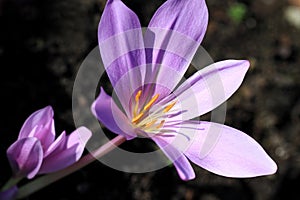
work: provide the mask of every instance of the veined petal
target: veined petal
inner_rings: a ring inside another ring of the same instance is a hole
[[[98,37],[100,43],[109,38],[117,34],[119,34],[129,30],[142,28],[141,27],[141,26],[138,18],[135,13],[131,10],[125,5],[123,3],[121,0],[108,0],[106,6],[104,10],[99,24]]]
[[[205,34],[208,22],[208,12],[205,0],[168,0],[157,10],[150,22],[145,35],[145,45],[147,57],[147,63],[153,63],[152,70],[148,69],[147,72],[146,79],[151,79],[146,81],[147,82],[155,81],[159,84],[154,93],[160,93],[162,97],[166,95],[172,91],[181,79],[188,67]],[[175,74],[175,76],[168,76],[169,73]],[[161,85],[164,87],[159,87]]]
[[[276,163],[272,160],[260,145],[252,138],[243,132],[227,126],[215,123],[201,121],[199,125],[190,125],[195,126],[199,129],[198,134],[193,138],[189,147],[184,153],[191,161],[205,169],[216,174],[228,177],[251,177],[274,174],[277,169]]]
[[[53,110],[51,106],[48,106],[35,112],[29,116],[23,125],[20,131],[18,139],[29,137],[35,137],[39,139],[44,149],[48,148],[50,144],[54,141],[55,135],[54,122],[53,117],[54,115]]]
[[[127,118],[124,114],[118,107],[110,96],[106,94],[104,90],[101,87],[101,91],[97,99],[93,103],[91,108],[92,112],[97,118],[100,122],[104,124],[106,128],[107,128],[111,131],[117,134],[122,135],[128,139],[131,139],[135,137],[134,131],[130,124],[130,123]]]
[[[18,190],[17,186],[14,186],[4,191],[0,191],[0,199],[3,200],[15,200],[17,195]]]
[[[191,38],[200,44],[205,34],[208,22],[208,12],[205,0],[185,0],[187,1],[179,0],[168,0],[156,11],[149,24],[148,27],[152,28],[158,28],[172,30],[176,31],[185,35]]]
[[[9,147],[7,151],[7,156],[13,171],[16,176],[26,176],[30,179],[34,177],[38,172],[42,163],[43,157],[43,152],[42,147],[40,142],[37,138],[31,137],[29,138],[23,138],[18,140]]]
[[[44,158],[44,160],[40,170],[39,173],[49,173],[57,171],[67,167],[79,160],[84,150],[85,146],[92,134],[91,133],[88,129],[84,127],[77,128],[74,132],[67,136],[66,137],[65,132],[62,133],[60,137],[56,140],[54,145],[49,148],[51,148],[51,152],[47,154]]]
[[[189,162],[183,153],[175,147],[168,142],[168,140],[165,140],[166,138],[158,136],[153,136],[152,139],[172,162],[174,165],[179,175],[182,180],[190,180],[195,178],[195,174],[193,169]]]
[[[144,73],[140,72],[138,66],[145,65],[145,54],[143,37],[139,20],[135,13],[127,7],[119,0],[108,0],[100,21],[98,31],[98,38],[101,57],[107,73],[118,97],[126,113],[129,114],[128,102],[135,89],[136,89],[142,85]],[[119,82],[122,76],[124,81]],[[135,71],[131,69],[136,68]],[[127,74],[127,76],[123,75]]]
[[[180,115],[181,120],[188,120],[193,118],[204,114],[212,110],[224,102],[238,89],[241,84],[246,73],[249,67],[249,61],[243,60],[227,60],[225,61],[218,62],[200,70],[191,77],[184,82],[179,88],[175,90],[172,96],[167,97],[164,101],[167,102],[175,98],[177,98],[178,103],[174,106],[174,109],[185,111]]]

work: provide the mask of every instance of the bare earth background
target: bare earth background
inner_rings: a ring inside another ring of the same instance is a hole
[[[113,170],[97,162],[26,198],[30,200],[50,199],[63,200],[134,199],[138,200],[157,199],[188,200],[192,199],[207,200],[262,200],[297,199],[300,195],[300,92],[300,42],[299,37],[300,31],[286,20],[284,13],[290,4],[286,1],[264,0],[240,0],[244,5],[244,19],[238,20],[227,13],[238,1],[230,0],[225,1],[208,0],[207,2],[210,13],[210,20],[207,34],[202,44],[215,61],[230,58],[250,59],[251,68],[238,92],[228,102],[226,124],[242,130],[256,139],[279,165],[279,171],[273,176],[245,179],[231,179],[218,176],[194,166],[198,177],[194,181],[184,182],[180,180],[175,169],[171,166],[155,172],[143,174],[129,174]],[[0,142],[0,186],[8,179],[11,173],[5,153],[10,144],[15,141],[25,119],[34,111],[50,104],[54,107],[57,135],[64,130],[71,132],[74,128],[71,108],[72,104],[71,97],[73,83],[77,70],[84,58],[97,44],[97,27],[105,1],[99,0],[0,0],[0,64],[1,68],[0,89]],[[146,26],[157,7],[162,4],[164,0],[125,0],[126,4],[137,13],[141,20],[142,25]],[[138,151],[143,151],[143,146],[137,141],[130,144]]]

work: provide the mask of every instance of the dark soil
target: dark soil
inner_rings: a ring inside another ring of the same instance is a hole
[[[234,179],[221,177],[194,166],[198,178],[188,182],[181,181],[173,166],[155,172],[142,174],[130,174],[117,171],[97,162],[26,198],[30,200],[51,199],[63,200],[132,199],[140,200],[157,199],[242,200],[264,200],[297,199],[300,195],[300,54],[300,31],[288,23],[284,17],[284,11],[288,5],[287,1],[263,0],[240,0],[246,7],[245,17],[238,22],[228,15],[228,10],[237,2],[233,0],[221,1],[211,0],[207,2],[210,13],[210,20],[208,30],[202,45],[210,54],[215,61],[231,58],[251,60],[251,67],[241,87],[228,102],[226,124],[246,132],[258,141],[276,162],[279,168],[275,175],[248,179]],[[1,144],[0,149],[0,186],[9,178],[11,173],[5,153],[10,144],[15,141],[25,119],[34,111],[48,105],[52,105],[55,111],[55,120],[57,133],[66,130],[70,133],[74,128],[72,113],[72,88],[77,70],[86,55],[97,45],[97,27],[105,1],[98,0],[0,0],[0,64],[1,68],[0,91],[1,104],[0,131]],[[142,25],[146,26],[157,7],[162,4],[164,0],[130,0],[124,2],[137,13],[141,20]]]

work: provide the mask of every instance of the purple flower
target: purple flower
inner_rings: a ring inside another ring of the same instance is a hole
[[[69,135],[64,132],[54,141],[55,137],[54,121],[53,116],[53,111],[51,106],[48,106],[35,112],[30,116],[28,118],[23,125],[19,134],[18,140],[15,142],[8,148],[7,153],[8,159],[13,170],[15,177],[22,177],[27,176],[29,179],[33,178],[36,174],[49,173],[60,170],[76,162],[81,156],[85,147],[85,145],[91,136],[91,132],[83,126],[79,128]]]
[[[12,200],[16,199],[17,194],[18,190],[17,186],[14,186],[6,190],[2,191],[0,191],[0,200]]]
[[[147,29],[143,35],[138,17],[119,0],[108,0],[99,25],[98,37],[101,56],[106,70],[122,108],[122,111],[110,96],[102,89],[99,96],[92,105],[92,113],[111,131],[130,139],[140,136],[150,137],[162,150],[173,163],[176,168],[181,179],[188,180],[195,178],[195,174],[189,160],[207,170],[220,175],[230,177],[252,177],[276,173],[277,166],[258,143],[246,134],[233,128],[217,123],[193,120],[193,118],[204,114],[212,110],[227,100],[239,87],[249,67],[249,62],[245,60],[227,60],[215,63],[197,72],[178,87],[176,86],[182,78],[188,67],[205,34],[208,22],[208,11],[204,0],[168,0],[158,9],[151,20]]]

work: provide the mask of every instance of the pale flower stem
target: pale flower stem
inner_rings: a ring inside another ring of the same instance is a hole
[[[91,163],[97,159],[103,156],[121,144],[127,140],[124,136],[119,135],[99,148],[93,152],[82,157],[79,161],[68,167],[62,170],[43,176],[21,187],[18,191],[17,199],[21,199],[28,196],[37,191],[62,178],[82,168]]]

